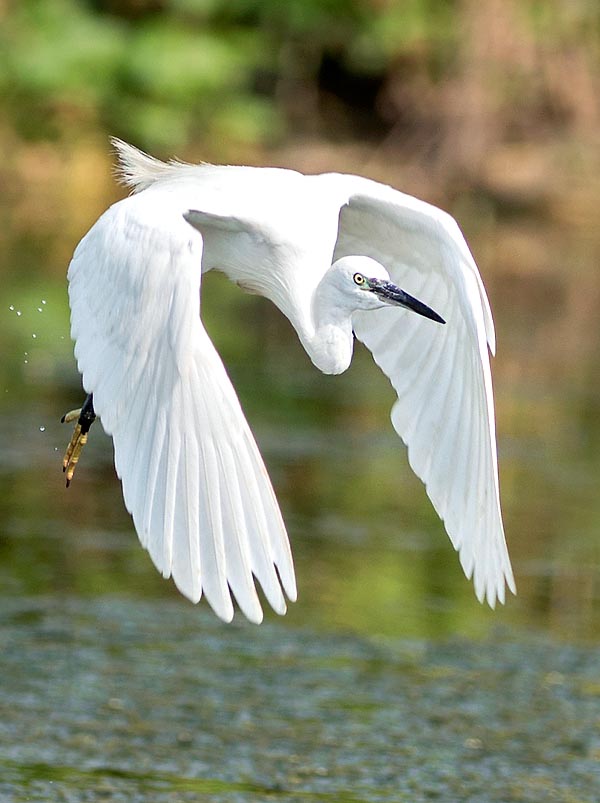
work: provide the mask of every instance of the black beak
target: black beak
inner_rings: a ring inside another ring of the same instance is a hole
[[[389,304],[402,306],[427,318],[445,325],[445,320],[432,309],[422,302],[404,291],[392,283],[387,281],[372,278],[368,280],[370,290]]]

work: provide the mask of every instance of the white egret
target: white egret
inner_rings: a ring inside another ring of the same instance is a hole
[[[454,218],[435,207],[372,180],[343,174],[306,175],[284,169],[163,163],[116,139],[121,178],[134,192],[108,209],[79,243],[68,272],[74,350],[88,397],[82,410],[66,416],[80,419],[63,463],[69,483],[95,413],[113,439],[116,471],[122,482],[124,500],[141,542],[164,577],[172,576],[180,591],[195,603],[204,595],[218,616],[229,622],[234,614],[231,591],[248,620],[261,622],[262,610],[253,581],[257,578],[276,613],[287,610],[284,596],[296,600],[294,569],[286,531],[264,464],[223,365],[198,316],[202,272],[218,269],[243,288],[269,298],[290,320],[314,365],[326,374],[342,373],[351,361],[354,335],[367,346],[397,392],[390,419],[407,446],[410,465],[423,482],[481,602],[504,601],[505,587],[515,588],[504,536],[499,497],[493,400],[488,350],[495,351],[494,328],[488,300],[474,260]]]

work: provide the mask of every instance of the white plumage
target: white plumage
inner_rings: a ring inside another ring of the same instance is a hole
[[[162,163],[115,139],[123,179],[136,193],[110,207],[78,245],[68,272],[75,352],[84,387],[114,444],[116,469],[138,534],[158,569],[195,603],[204,594],[218,616],[227,621],[234,615],[230,589],[244,614],[257,623],[263,615],[252,577],[257,577],[274,611],[285,613],[285,597],[296,600],[294,570],[285,527],[264,464],[224,367],[198,316],[201,273],[218,268],[243,287],[270,298],[290,320],[314,364],[329,374],[346,370],[352,355],[353,332],[366,344],[399,396],[392,409],[392,424],[407,446],[411,466],[423,482],[480,600],[504,601],[505,585],[515,591],[500,513],[493,402],[488,349],[495,350],[494,329],[488,301],[475,263],[455,220],[441,210],[386,186],[356,176],[333,174],[306,176],[290,170]],[[427,318],[438,317],[410,296],[400,298],[397,284],[445,318],[445,327]]]

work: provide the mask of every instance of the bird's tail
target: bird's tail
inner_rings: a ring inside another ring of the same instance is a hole
[[[183,163],[175,161],[163,162],[149,155],[135,147],[113,136],[111,142],[117,155],[117,165],[115,171],[119,181],[132,189],[133,192],[139,192],[145,189],[158,180],[165,177]]]

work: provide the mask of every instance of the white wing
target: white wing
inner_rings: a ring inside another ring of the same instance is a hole
[[[285,528],[264,464],[221,361],[199,319],[202,237],[180,215],[171,198],[144,192],[116,204],[105,213],[78,246],[68,272],[75,353],[86,391],[94,395],[94,406],[107,433],[113,436],[117,474],[122,480],[124,499],[141,541],[164,576],[172,576],[180,591],[196,603],[203,593],[217,614],[227,622],[234,616],[230,588],[248,619],[260,622],[263,616],[252,575],[260,581],[269,602],[278,613],[286,612],[280,581],[290,600],[296,597],[293,565]]]
[[[473,576],[477,597],[493,606],[496,600],[504,601],[505,583],[516,592],[504,536],[499,496],[494,413],[488,347],[494,353],[495,339],[490,307],[475,263],[455,220],[440,210],[390,188],[365,179],[348,178],[348,204],[342,208],[335,258],[353,254],[370,256],[385,265],[395,283],[437,311],[447,322],[444,327],[409,311],[393,307],[355,314],[353,321],[356,335],[372,352],[375,360],[389,378],[398,396],[392,410],[392,424],[407,446],[411,467],[425,483],[429,497],[445,525],[467,577]]]

